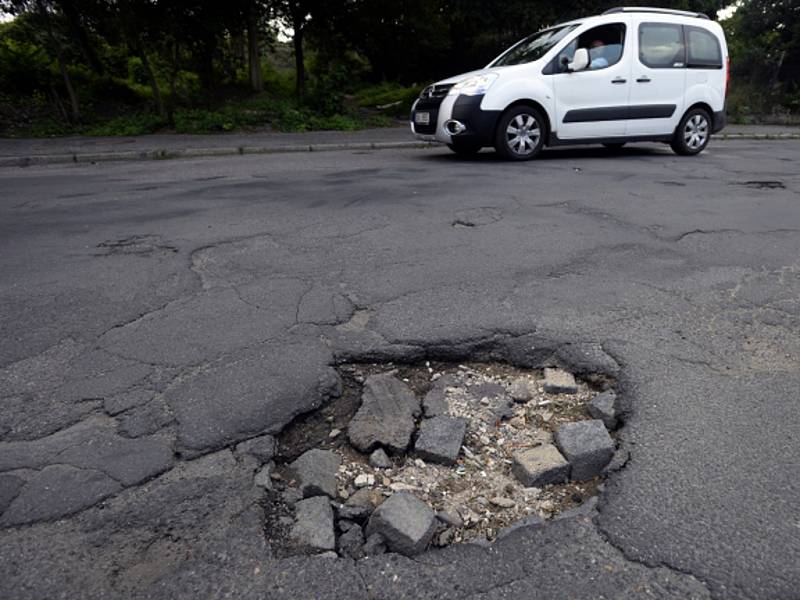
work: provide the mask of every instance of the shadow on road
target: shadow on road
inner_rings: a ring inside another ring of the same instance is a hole
[[[593,146],[586,146],[566,148],[547,148],[533,161],[575,159],[607,159],[654,156],[664,154],[672,154],[668,148],[654,145],[648,146],[635,146],[614,150]],[[484,149],[479,154],[472,156],[461,156],[443,149],[441,153],[427,153],[419,156],[423,160],[457,162],[469,162],[482,163],[501,162],[505,163],[510,162],[504,160],[495,152],[491,149]]]

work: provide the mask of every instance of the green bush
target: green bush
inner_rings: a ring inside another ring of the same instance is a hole
[[[147,113],[141,113],[130,115],[117,117],[91,127],[85,132],[89,136],[125,136],[142,135],[152,133],[165,126],[165,122],[155,115]]]

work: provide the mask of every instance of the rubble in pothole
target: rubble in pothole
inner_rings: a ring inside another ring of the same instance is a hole
[[[268,541],[278,554],[332,551],[356,559],[388,550],[413,555],[428,547],[463,542],[489,543],[521,525],[536,525],[589,501],[595,495],[615,452],[614,430],[620,423],[612,381],[595,376],[591,386],[558,369],[525,370],[502,364],[427,364],[421,365],[347,365],[339,368],[346,386],[342,398],[298,420],[280,434],[274,462],[260,469],[256,476],[266,493]],[[288,516],[294,507],[294,523]]]

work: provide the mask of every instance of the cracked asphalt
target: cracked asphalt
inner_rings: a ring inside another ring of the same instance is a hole
[[[0,169],[0,598],[481,598],[649,598],[796,599],[800,584],[800,252],[800,143],[793,141],[716,141],[698,158],[681,158],[657,145],[634,146],[616,154],[594,148],[550,151],[530,164],[504,164],[488,153],[463,161],[441,149],[343,152]],[[628,418],[620,438],[632,458],[608,483],[595,512],[517,531],[490,547],[455,546],[411,559],[391,554],[358,562],[312,557],[275,560],[263,534],[263,515],[251,470],[233,451],[237,443],[265,432],[277,433],[293,418],[334,398],[341,390],[334,364],[354,360],[497,358],[535,367],[559,359],[578,372],[616,372]]]

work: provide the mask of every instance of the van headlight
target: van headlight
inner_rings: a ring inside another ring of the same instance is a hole
[[[497,73],[489,73],[472,77],[455,84],[451,89],[449,93],[452,95],[462,94],[472,96],[485,94],[498,77]]]

